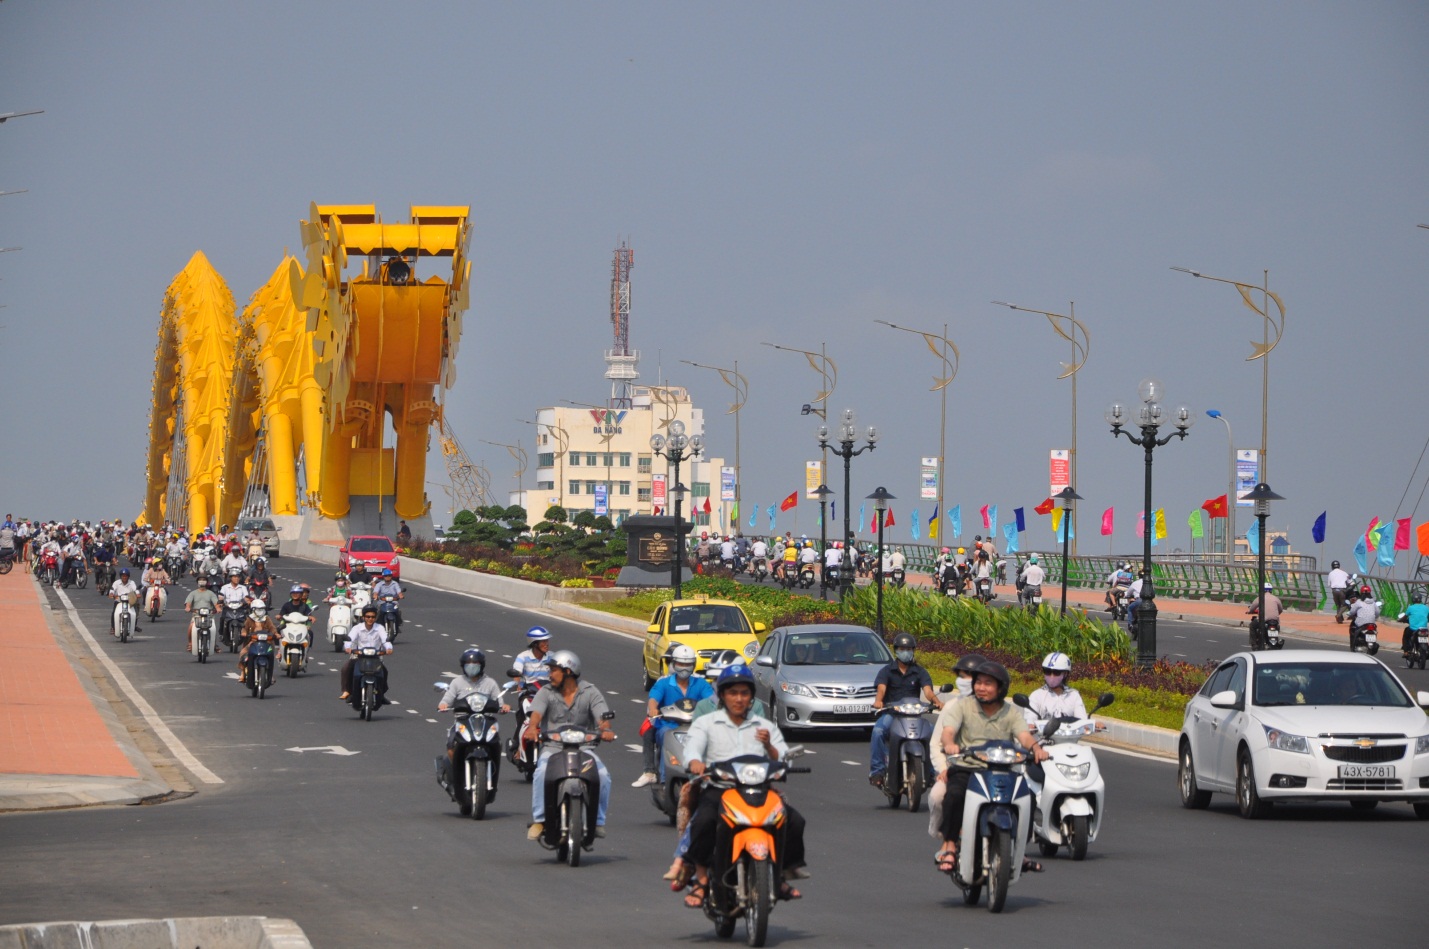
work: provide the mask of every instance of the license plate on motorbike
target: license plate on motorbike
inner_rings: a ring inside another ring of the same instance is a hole
[[[1347,764],[1337,766],[1337,776],[1342,779],[1394,779],[1396,775],[1396,769],[1394,765],[1382,764]]]
[[[871,704],[843,704],[834,706],[833,710],[835,714],[869,714],[873,711]]]

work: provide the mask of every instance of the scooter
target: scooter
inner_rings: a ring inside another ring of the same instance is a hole
[[[370,722],[374,711],[382,704],[386,704],[386,700],[379,695],[378,688],[384,669],[382,658],[376,647],[363,647],[358,652],[354,668],[355,679],[349,701],[354,710],[366,721]]]
[[[931,710],[929,705],[920,701],[908,701],[892,706],[886,706],[883,711],[894,716],[888,735],[888,767],[885,773],[881,790],[887,798],[891,808],[898,808],[905,799],[909,812],[917,812],[932,776],[928,750],[933,734],[933,725],[922,717]]]
[[[990,603],[995,597],[995,593],[991,577],[974,579],[975,596],[985,604]]]
[[[237,653],[240,647],[241,631],[248,616],[249,610],[248,605],[240,603],[236,605],[226,605],[221,615],[220,632],[220,645],[228,648],[231,653]]]
[[[711,764],[708,781],[722,789],[720,814],[716,824],[714,855],[701,909],[714,924],[717,937],[730,938],[740,917],[745,920],[747,945],[764,946],[768,923],[781,881],[779,863],[784,847],[786,811],[780,794],[771,787],[774,782],[784,780],[789,773],[809,773],[809,768],[791,767],[789,763],[802,749],[792,748],[781,760],[773,761],[759,755],[746,755]]]
[[[1403,657],[1407,668],[1413,668],[1416,664],[1420,670],[1424,670],[1429,659],[1429,628],[1422,628],[1415,630],[1406,628],[1405,635],[1408,645],[1403,652]],[[1400,620],[1404,619],[1404,614],[1400,614]]]
[[[197,612],[194,622],[193,646],[196,657],[200,663],[205,663],[212,648],[214,623],[213,610],[209,608],[200,608]]]
[[[541,743],[539,737],[534,740],[524,738],[525,724],[536,696],[544,681],[518,683],[521,673],[513,669],[506,672],[514,680],[506,683],[502,690],[516,692],[515,700],[511,703],[516,715],[516,730],[507,743],[507,756],[528,784],[532,781],[539,756]]]
[[[1029,778],[1037,803],[1033,811],[1033,828],[1042,856],[1053,857],[1063,845],[1068,847],[1073,861],[1084,860],[1089,843],[1097,838],[1103,815],[1105,786],[1094,751],[1079,742],[1097,730],[1096,724],[1089,719],[1060,716],[1049,720],[1039,720],[1032,730],[1049,752],[1049,759],[1041,766],[1042,776],[1039,782],[1034,769],[1029,769]],[[1103,693],[1090,715],[1114,702],[1114,695]],[[1024,709],[1030,708],[1026,695],[1013,695],[1014,703]]]
[[[379,613],[378,621],[387,631],[389,641],[395,642],[401,627],[401,616],[397,598],[393,595],[385,595],[380,597],[377,604]]]
[[[167,603],[167,592],[161,584],[151,584],[146,587],[144,598],[146,613],[151,621],[156,622],[165,610]]]
[[[546,739],[560,745],[560,751],[550,757],[547,763],[543,790],[546,806],[544,832],[536,841],[545,849],[557,851],[557,860],[579,868],[581,852],[593,850],[599,801],[599,773],[595,758],[584,746],[601,741],[599,733],[569,726],[546,733]],[[602,714],[603,723],[614,719],[613,711]]]
[[[1109,612],[1114,622],[1120,622],[1127,619],[1127,606],[1124,600],[1125,588],[1117,587],[1109,591],[1110,605]]]
[[[488,804],[495,800],[501,752],[499,720],[501,702],[483,693],[472,693],[456,701],[453,708],[454,720],[449,737],[450,757],[443,755],[435,759],[438,782],[459,806],[461,814],[478,821],[484,818]],[[449,683],[440,681],[433,684],[435,690],[445,693]]]
[[[371,585],[362,581],[349,583],[349,588],[352,605],[352,615],[360,615],[363,608],[372,601]]]
[[[676,726],[664,732],[661,756],[660,781],[650,786],[652,801],[655,807],[666,815],[671,826],[676,826],[681,791],[690,779],[683,765],[682,750],[693,719],[694,699],[684,698],[673,704],[662,707],[657,717]]]
[[[900,589],[904,587],[906,583],[906,572],[904,568],[898,567],[893,567],[890,572],[890,580],[893,588]]]
[[[1377,638],[1377,623],[1368,623],[1361,626],[1352,623],[1350,630],[1350,648],[1352,652],[1364,651],[1369,655],[1375,655],[1380,647]]]
[[[353,600],[345,596],[334,596],[329,598],[330,607],[326,633],[334,652],[341,652],[348,636],[351,627],[354,610]]]
[[[1014,769],[1029,759],[1027,754],[1016,742],[996,740],[979,743],[964,750],[961,757],[981,763],[984,767],[972,772],[965,797],[960,836],[961,844],[951,876],[961,890],[966,905],[975,905],[980,901],[983,887],[987,887],[989,912],[1002,912],[1009,886],[1020,878],[1032,811],[1032,788],[1026,777]]]
[[[1249,641],[1251,650],[1255,651],[1263,649],[1282,649],[1285,641],[1281,635],[1280,622],[1278,618],[1262,622],[1258,614],[1257,607],[1253,606],[1248,612],[1252,614],[1249,624]]]
[[[283,625],[281,633],[282,658],[285,674],[290,678],[296,678],[300,672],[306,672],[311,624],[312,618],[298,612],[292,612],[283,616]]]
[[[768,566],[766,558],[756,558],[753,562],[751,568],[751,575],[755,582],[762,582],[768,577]]]
[[[1042,588],[1040,584],[1035,585],[1019,580],[1019,588],[1018,592],[1019,604],[1023,606],[1030,612],[1036,613],[1043,601]]]
[[[138,594],[126,594],[118,599],[115,616],[115,634],[121,642],[127,642],[135,627],[138,614],[134,604]]]
[[[252,696],[261,699],[265,697],[266,691],[272,684],[274,676],[274,656],[275,648],[271,635],[264,630],[254,634],[248,647],[246,667],[246,684]]]
[[[96,589],[100,595],[104,595],[116,580],[116,572],[112,560],[96,563],[95,570]]]
[[[815,571],[812,564],[806,563],[801,563],[799,567],[797,579],[797,585],[802,589],[808,589],[813,587],[816,581]]]

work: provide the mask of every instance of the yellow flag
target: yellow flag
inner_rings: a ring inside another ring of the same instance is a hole
[[[1154,535],[1156,539],[1165,539],[1167,535],[1164,512],[1164,508],[1155,510],[1154,529]]]
[[[1051,510],[1051,524],[1053,529],[1054,535],[1060,536],[1060,528],[1061,522],[1064,512],[1063,508],[1058,507]]]

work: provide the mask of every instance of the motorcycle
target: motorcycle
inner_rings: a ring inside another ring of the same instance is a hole
[[[995,597],[995,593],[991,577],[985,577],[981,578],[976,578],[974,582],[974,590],[975,596],[985,604],[990,603]]]
[[[186,558],[179,555],[170,555],[165,557],[164,561],[166,570],[172,580],[176,581],[182,578],[184,574],[186,566]]]
[[[103,595],[112,585],[117,577],[115,569],[112,561],[105,561],[96,564],[95,571],[95,576],[97,592]]]
[[[349,701],[354,710],[366,721],[370,722],[374,711],[386,701],[378,695],[378,686],[384,668],[381,656],[376,647],[364,647],[358,650],[354,670],[356,679]]]
[[[13,548],[4,548],[0,550],[0,575],[8,574],[13,568],[15,560],[15,554]]]
[[[600,782],[598,768],[594,757],[584,746],[601,741],[600,734],[569,726],[547,733],[546,739],[560,745],[560,751],[548,758],[544,783],[546,817],[543,834],[536,841],[545,849],[557,851],[557,860],[574,867],[579,867],[581,851],[592,851],[596,835]],[[613,711],[602,714],[603,723],[614,719]]]
[[[354,608],[353,600],[345,596],[334,596],[329,598],[330,608],[327,624],[327,636],[334,652],[341,652],[346,641],[352,622]]]
[[[689,780],[680,751],[683,747],[693,719],[694,700],[684,698],[659,710],[659,718],[676,726],[664,733],[661,757],[661,780],[650,786],[652,801],[655,807],[666,815],[671,826],[676,826],[681,791]]]
[[[372,601],[371,585],[363,581],[349,583],[350,594],[352,601],[352,615],[360,616],[362,609]]]
[[[484,818],[488,804],[494,800],[497,788],[497,774],[501,751],[499,720],[501,702],[483,693],[472,693],[457,700],[453,708],[454,720],[450,735],[452,752],[450,758],[445,755],[435,758],[438,782],[459,806],[461,814],[478,821]],[[435,682],[433,688],[440,692],[446,692],[448,682]]]
[[[193,647],[199,663],[205,663],[212,648],[214,623],[213,610],[209,608],[200,608],[197,612],[194,623]]]
[[[812,564],[806,563],[801,563],[799,567],[797,578],[797,585],[802,589],[809,589],[813,587],[816,582],[816,575]]]
[[[1021,876],[1028,827],[1032,817],[1032,788],[1026,777],[1013,769],[1028,759],[1027,753],[1015,742],[995,740],[976,744],[964,750],[962,758],[971,759],[986,766],[971,773],[963,811],[958,856],[950,876],[961,891],[966,905],[976,905],[981,897],[983,886],[987,886],[989,911],[997,913],[1003,910],[1009,885],[1016,882]]]
[[[1264,649],[1282,649],[1285,641],[1281,635],[1280,622],[1278,618],[1262,622],[1255,607],[1248,611],[1252,614],[1249,624],[1249,637],[1250,647],[1252,651]]]
[[[88,572],[82,559],[78,557],[63,558],[60,569],[60,581],[62,589],[67,588],[72,584],[80,588],[86,587],[88,582]]]
[[[1107,593],[1111,604],[1108,610],[1114,623],[1126,620],[1128,611],[1124,598],[1125,587],[1114,587]]]
[[[289,678],[296,678],[300,672],[306,672],[311,622],[311,618],[298,612],[292,612],[282,616],[283,624],[281,635],[282,660],[285,673]]]
[[[1419,670],[1424,670],[1429,659],[1429,628],[1422,628],[1413,630],[1406,627],[1405,636],[1407,646],[1403,651],[1403,657],[1407,668],[1413,668],[1417,663]]]
[[[890,572],[890,581],[893,588],[900,589],[904,587],[906,583],[906,573],[904,568],[900,567],[893,567]]]
[[[884,711],[894,716],[888,735],[888,766],[884,776],[881,790],[888,799],[890,808],[898,808],[905,799],[909,812],[917,812],[932,777],[928,748],[933,736],[933,725],[923,717],[932,708],[922,701],[910,700],[891,706],[885,706]]]
[[[751,571],[751,575],[755,582],[762,582],[768,577],[768,564],[766,558],[757,558],[752,562]]]
[[[274,656],[275,646],[269,633],[261,631],[254,635],[248,647],[245,684],[250,690],[251,695],[260,699],[265,697],[267,689],[272,685],[274,674]]]
[[[59,576],[59,558],[54,552],[44,552],[39,559],[41,565],[40,574],[40,580],[47,585],[52,585]]]
[[[745,919],[747,945],[764,946],[769,919],[780,883],[779,856],[783,849],[786,812],[781,795],[771,787],[774,781],[783,781],[789,773],[809,773],[809,768],[792,767],[789,763],[802,749],[792,747],[782,759],[774,762],[760,755],[746,755],[711,764],[708,780],[722,790],[720,815],[716,822],[715,846],[702,908],[720,938],[731,938],[738,919]]]
[[[389,641],[395,642],[401,627],[401,615],[397,597],[393,595],[382,595],[377,602],[379,614],[378,621],[387,631]]]
[[[137,623],[137,613],[134,602],[137,598],[137,594],[127,594],[118,598],[114,620],[115,628],[115,635],[123,642],[127,642]]]
[[[1097,838],[1103,815],[1105,786],[1096,757],[1091,748],[1081,745],[1081,739],[1095,733],[1096,725],[1089,719],[1077,719],[1070,716],[1059,716],[1052,719],[1038,721],[1032,730],[1050,753],[1039,782],[1034,770],[1028,775],[1037,803],[1034,807],[1032,825],[1042,856],[1053,857],[1062,846],[1067,846],[1074,861],[1083,861],[1089,843]],[[1114,702],[1112,693],[1103,693],[1090,715]],[[1024,709],[1030,708],[1026,695],[1013,695],[1014,703]]]
[[[239,651],[243,626],[248,618],[249,610],[247,604],[240,603],[236,605],[226,604],[221,615],[219,645],[227,648],[232,654]]]
[[[518,683],[513,681],[505,684],[503,690],[516,692],[515,700],[511,703],[516,715],[516,730],[507,743],[507,757],[522,775],[527,784],[532,782],[540,751],[540,739],[530,740],[523,737],[526,723],[536,696],[544,681]],[[518,681],[521,674],[516,670],[507,670],[507,675]]]
[[[151,621],[156,621],[166,609],[167,601],[167,592],[161,584],[151,584],[145,588],[144,598],[145,610]]]
[[[826,566],[824,572],[824,586],[829,589],[838,590],[842,584],[842,568],[838,565]]]
[[[1042,588],[1040,584],[1036,585],[1026,583],[1019,580],[1018,598],[1020,605],[1025,607],[1030,612],[1036,613],[1043,601]]]
[[[1350,648],[1352,652],[1364,651],[1369,655],[1375,655],[1380,647],[1377,638],[1377,623],[1367,623],[1361,626],[1352,623],[1350,630]]]

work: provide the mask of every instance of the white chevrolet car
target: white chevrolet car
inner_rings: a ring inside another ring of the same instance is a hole
[[[1410,801],[1419,819],[1429,819],[1429,718],[1420,706],[1429,706],[1429,692],[1420,691],[1416,699],[1382,663],[1366,655],[1325,650],[1296,650],[1283,652],[1242,652],[1225,660],[1187,705],[1180,736],[1178,777],[1182,804],[1188,808],[1206,808],[1213,792],[1234,793],[1241,816],[1252,819],[1266,816],[1275,801],[1343,801],[1368,810],[1382,801]]]

